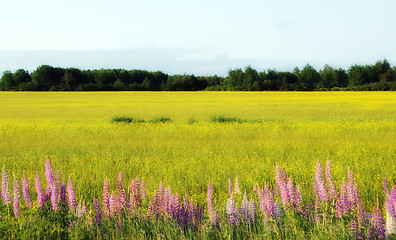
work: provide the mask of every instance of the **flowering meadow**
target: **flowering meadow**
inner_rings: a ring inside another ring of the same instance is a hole
[[[387,210],[396,182],[396,92],[69,92],[0,92],[0,168],[3,180],[7,178],[4,195],[10,203],[0,200],[0,236],[10,238],[127,238],[196,238],[221,239],[225,238],[298,239],[323,239],[378,238],[379,220],[383,219],[384,225],[393,220]],[[19,218],[13,213],[14,193],[19,192]],[[128,122],[114,122],[115,117],[131,120]],[[25,200],[28,185],[31,202]],[[52,178],[48,181],[48,169],[52,169]],[[51,167],[44,162],[46,157],[50,158]],[[162,206],[165,197],[167,207]],[[168,119],[164,123],[157,119]]]
[[[2,172],[0,215],[1,219],[1,236],[8,238],[152,238],[177,238],[181,237],[194,238],[279,238],[283,239],[298,238],[331,238],[382,239],[396,237],[396,186],[390,186],[385,178],[383,186],[386,198],[384,206],[377,205],[371,212],[366,211],[363,206],[358,187],[352,172],[348,169],[347,180],[336,186],[332,177],[331,162],[327,161],[324,173],[320,161],[316,165],[316,173],[313,182],[314,202],[306,201],[302,196],[301,188],[280,166],[276,166],[275,183],[273,187],[268,183],[256,184],[253,189],[241,189],[238,178],[228,180],[228,196],[225,204],[215,199],[213,183],[209,180],[205,203],[199,203],[185,193],[177,193],[162,183],[148,196],[144,179],[139,177],[125,180],[122,173],[118,175],[115,188],[110,188],[110,179],[104,179],[102,195],[93,197],[92,202],[77,198],[73,181],[69,179],[66,183],[58,170],[55,175],[50,159],[45,161],[45,180],[36,175],[34,184],[29,182],[26,177],[9,179],[7,172],[4,168]],[[386,215],[385,219],[382,208]]]

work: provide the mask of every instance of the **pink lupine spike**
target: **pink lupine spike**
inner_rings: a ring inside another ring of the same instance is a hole
[[[45,171],[48,185],[54,185],[54,180],[53,171],[50,159],[48,157],[46,160],[45,167]]]
[[[28,180],[25,176],[22,180],[22,190],[23,196],[25,200],[26,204],[29,208],[32,208],[33,207],[33,203],[30,196]]]
[[[109,183],[107,179],[104,180],[103,195],[103,201],[104,215],[106,216],[110,216],[110,200],[109,187]]]
[[[68,202],[69,206],[69,210],[72,210],[76,208],[76,204],[75,191],[73,187],[73,184],[71,180],[69,178],[69,180],[67,184],[68,200],[69,200]]]
[[[41,208],[45,207],[44,206],[45,200],[45,196],[42,189],[41,184],[41,180],[39,176],[40,175],[36,175],[35,182],[35,186],[37,194],[37,198],[38,206]]]
[[[5,169],[3,169],[2,174],[2,182],[1,197],[6,205],[11,203],[11,198],[10,193],[8,189],[8,175]]]
[[[19,203],[20,195],[19,185],[17,180],[15,180],[13,184],[13,206],[14,214],[16,218],[20,217],[20,207]]]

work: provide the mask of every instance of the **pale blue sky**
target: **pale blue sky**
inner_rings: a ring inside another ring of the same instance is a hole
[[[376,61],[386,58],[392,65],[396,65],[396,1],[392,0],[327,0],[281,0],[277,1],[255,0],[202,0],[198,1],[178,0],[161,1],[157,0],[137,1],[115,0],[110,1],[72,0],[64,1],[50,0],[15,0],[0,2],[0,71],[22,68],[33,70],[40,64],[47,64],[64,67],[95,68],[117,68],[159,70],[169,73],[218,74],[225,75],[229,68],[244,67],[249,64],[260,70],[271,68],[282,70],[290,70],[297,66],[301,67],[308,63],[319,69],[327,63],[333,66],[347,68],[352,64],[372,64]]]

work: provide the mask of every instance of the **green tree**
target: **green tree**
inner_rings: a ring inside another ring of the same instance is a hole
[[[243,90],[242,87],[245,75],[241,68],[232,70],[231,68],[228,72],[228,75],[225,80],[225,83],[227,90]]]
[[[320,75],[311,65],[307,64],[299,73],[298,75],[298,79],[300,86],[301,90],[306,91],[312,90],[315,88],[316,84],[320,82]]]
[[[10,90],[14,90],[16,86],[15,86],[12,74],[10,71],[4,71],[2,77],[0,81],[0,88],[3,90],[9,91]]]

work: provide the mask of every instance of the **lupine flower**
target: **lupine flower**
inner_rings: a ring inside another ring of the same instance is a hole
[[[331,200],[335,201],[337,197],[337,191],[334,182],[332,178],[331,165],[331,161],[327,161],[326,167],[326,171],[325,176],[329,189],[330,197]]]
[[[179,196],[178,194],[174,194],[176,195],[172,195],[171,200],[171,212],[174,219],[177,219],[179,216],[181,212],[181,210]]]
[[[318,162],[316,167],[316,171],[315,180],[317,188],[318,194],[319,197],[322,202],[326,202],[329,201],[329,197],[327,191],[324,181],[322,179],[322,168],[320,163]]]
[[[230,197],[232,194],[232,182],[230,178],[228,180],[228,193]]]
[[[45,200],[45,196],[42,189],[41,184],[41,180],[39,176],[40,175],[36,175],[35,182],[35,187],[37,194],[37,199],[38,205],[40,208],[44,207]]]
[[[172,196],[172,194],[171,189],[172,188],[168,187],[166,189],[165,187],[163,199],[164,200],[160,201],[160,204],[158,208],[158,212],[161,213],[165,214],[166,213],[170,215],[171,215]]]
[[[53,185],[47,185],[46,189],[45,198],[45,202],[48,201],[50,201],[51,200],[52,188]]]
[[[49,159],[49,158],[46,159],[45,168],[45,172],[47,180],[48,185],[54,185],[54,180],[53,171],[52,167],[51,162]]]
[[[387,216],[386,227],[387,231],[387,235],[396,234],[396,186],[392,186],[394,187],[389,191],[389,194],[387,194],[385,202],[385,208]]]
[[[207,196],[207,202],[208,208],[210,219],[211,224],[216,225],[217,223],[217,219],[213,204],[212,200],[213,196],[213,186],[210,180],[209,182]]]
[[[2,183],[1,196],[5,204],[10,204],[11,202],[11,198],[10,193],[8,189],[8,175],[5,169],[3,169],[2,174]]]
[[[248,223],[250,222],[249,215],[249,203],[248,203],[246,191],[245,191],[241,205],[241,217],[243,221]]]
[[[26,204],[29,208],[33,207],[33,203],[30,196],[29,189],[28,180],[25,176],[22,180],[22,190],[23,196],[25,200]]]
[[[374,226],[376,231],[376,235],[378,239],[385,239],[385,225],[383,216],[379,207],[378,205],[374,210],[372,216],[374,220]]]
[[[68,200],[69,200],[68,205],[69,203],[69,209],[72,210],[76,208],[75,189],[74,191],[72,180],[71,182],[70,178],[67,184]]]
[[[252,198],[249,202],[248,209],[249,214],[249,218],[251,222],[251,223],[255,224],[257,220],[256,205],[255,201]]]
[[[51,202],[53,212],[54,211],[58,210],[58,194],[59,196],[57,189],[57,188],[54,184],[52,187]]]
[[[130,206],[132,211],[133,211],[139,207],[141,207],[140,187],[140,179],[138,178],[131,180],[130,191]]]
[[[67,202],[67,195],[66,197],[67,193],[66,186],[65,184],[61,184],[60,191],[60,202],[65,203]]]
[[[94,203],[93,201],[96,213],[95,222],[97,224],[99,224],[102,220],[102,213],[100,207],[99,201],[95,198],[94,199]]]
[[[296,210],[299,212],[303,212],[302,205],[302,201],[301,188],[302,187],[298,186],[295,193],[295,203],[297,207]]]
[[[149,218],[155,216],[157,208],[158,200],[158,193],[154,190],[153,196],[153,200],[150,202],[149,202],[147,214],[147,218],[148,216]]]
[[[241,190],[240,190],[238,177],[235,178],[234,190],[235,194],[241,194]]]
[[[274,206],[274,216],[278,223],[279,225],[281,217],[281,212],[279,204],[275,203]]]
[[[127,198],[124,190],[122,186],[122,173],[119,173],[119,174],[117,182],[117,186],[118,194],[120,198],[121,201],[120,201],[122,209],[126,208],[127,206]]]
[[[357,224],[356,220],[352,219],[350,223],[350,227],[351,235],[352,237],[356,237],[358,232],[357,225]]]
[[[295,194],[296,196],[296,191],[294,185],[294,184],[291,178],[290,177],[287,183],[287,189],[290,203],[294,205],[298,205],[296,203],[296,199]]]
[[[231,195],[227,202],[227,207],[226,209],[228,221],[229,225],[235,226],[239,225],[239,211],[236,205],[235,200],[233,195]]]
[[[103,195],[103,203],[104,215],[106,216],[110,216],[110,202],[109,187],[109,183],[107,179],[104,180]]]
[[[20,208],[19,204],[20,194],[19,185],[17,180],[15,180],[13,184],[13,208],[15,217],[18,218],[20,215]]]
[[[109,216],[112,217],[114,216],[117,210],[116,196],[113,192],[110,196],[109,203]]]

